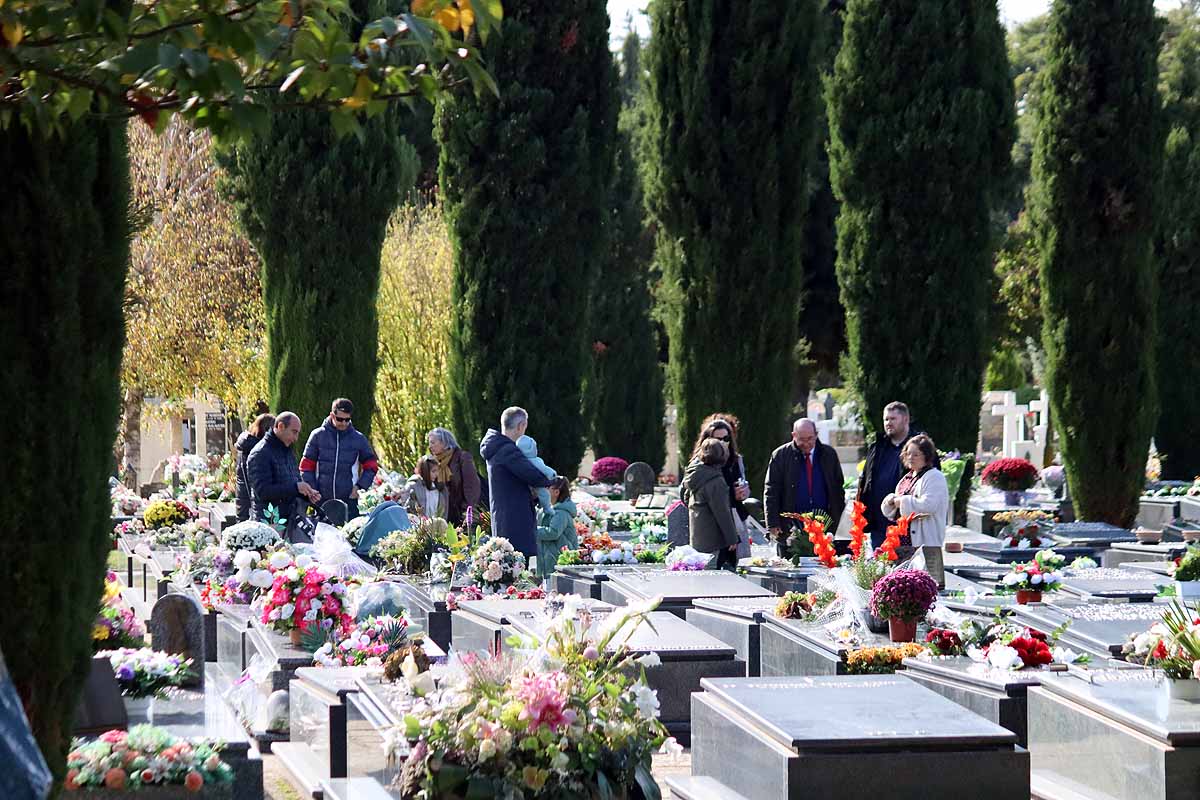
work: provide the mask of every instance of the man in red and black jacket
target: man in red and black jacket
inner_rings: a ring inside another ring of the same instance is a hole
[[[371,487],[378,469],[377,458],[365,436],[356,430],[352,424],[353,404],[349,399],[340,398],[333,401],[331,413],[321,426],[310,434],[303,452],[300,468],[304,481],[315,487],[323,500],[338,499],[346,503],[348,509],[347,520],[358,515],[358,493]]]

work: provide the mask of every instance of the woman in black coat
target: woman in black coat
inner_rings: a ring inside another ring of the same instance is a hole
[[[272,429],[275,419],[272,414],[260,414],[239,436],[235,443],[236,459],[236,505],[238,522],[249,520],[251,501],[251,487],[247,470],[247,463],[251,450],[259,443],[266,432]]]

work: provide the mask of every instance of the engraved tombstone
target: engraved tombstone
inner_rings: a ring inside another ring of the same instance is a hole
[[[683,546],[690,544],[690,536],[688,510],[686,504],[678,503],[666,515],[668,542],[673,546]]]
[[[167,594],[154,603],[148,627],[154,649],[192,659],[192,670],[194,677],[187,685],[203,686],[205,656],[203,615],[197,603],[189,597],[181,594]]]
[[[643,495],[653,494],[656,478],[653,468],[644,462],[634,462],[627,467],[624,474],[624,484],[623,497],[627,500],[633,500]]]

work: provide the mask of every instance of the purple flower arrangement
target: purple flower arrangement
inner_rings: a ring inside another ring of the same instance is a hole
[[[598,483],[614,484],[623,482],[625,470],[630,466],[627,461],[621,458],[609,456],[597,460],[593,465],[591,473],[592,480]]]
[[[874,616],[885,619],[896,619],[908,622],[922,618],[934,604],[938,594],[938,587],[933,578],[925,571],[913,569],[899,569],[889,573],[876,582],[872,591],[870,601],[870,611]]]

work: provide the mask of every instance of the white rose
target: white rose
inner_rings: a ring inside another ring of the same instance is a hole
[[[264,589],[271,587],[273,582],[273,576],[268,570],[262,569],[257,569],[250,573],[248,582],[253,586],[257,588]]]
[[[641,683],[636,683],[631,689],[634,701],[641,715],[649,719],[657,717],[659,709],[659,702],[656,691]]]
[[[293,566],[287,569],[284,574],[289,581],[294,582],[300,580],[300,575],[298,569]]]
[[[270,566],[276,570],[280,570],[290,565],[292,562],[290,555],[283,551],[277,551],[270,556]]]
[[[310,608],[304,615],[304,620],[309,622],[317,620],[318,609],[314,607],[310,607]]]
[[[1010,572],[1003,577],[1002,582],[1007,586],[1014,586],[1020,584],[1022,581],[1022,576],[1016,573]]]
[[[257,557],[257,553],[249,550],[239,550],[236,554],[233,560],[234,566],[241,570],[245,570],[253,566],[254,562]]]
[[[311,566],[314,562],[313,558],[306,554],[301,554],[296,560],[295,565],[300,569],[306,569]]]
[[[650,652],[635,660],[639,664],[646,668],[651,668],[660,666],[662,663],[661,659],[656,652]]]
[[[281,619],[290,619],[294,613],[295,607],[293,603],[287,603],[279,609]]]
[[[495,742],[491,739],[485,739],[480,742],[479,749],[479,762],[485,762],[496,755],[497,749]]]
[[[1030,581],[1031,585],[1037,585],[1041,584],[1043,580],[1043,576],[1035,573],[1030,576]]]
[[[987,659],[988,663],[994,668],[1002,670],[1009,670],[1018,669],[1024,664],[1020,656],[1014,648],[1002,645],[993,644],[988,650]]]

